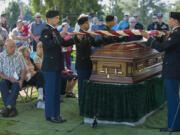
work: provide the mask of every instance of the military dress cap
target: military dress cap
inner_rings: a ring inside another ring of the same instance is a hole
[[[180,20],[180,12],[170,12],[170,17],[175,19]]]
[[[81,14],[78,18],[77,22],[78,22],[79,25],[81,25],[88,21],[89,17],[88,19],[89,16],[85,14]]]
[[[59,16],[59,12],[55,10],[49,10],[46,14],[46,18],[52,18],[58,16]]]
[[[6,17],[6,16],[5,12],[4,14],[1,14],[1,17]]]

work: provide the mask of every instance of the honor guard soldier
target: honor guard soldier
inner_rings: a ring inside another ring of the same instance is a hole
[[[112,29],[115,25],[116,24],[115,20],[115,16],[109,15],[107,15],[105,19],[106,23],[106,27],[103,29],[106,31],[112,31]],[[116,37],[114,37],[111,36],[107,37],[107,39],[105,39],[106,44],[117,43],[124,41],[125,41],[129,38],[127,36],[119,37],[114,36]]]
[[[168,24],[172,31],[167,38],[160,33],[155,37],[149,37],[149,36],[146,32],[142,32],[142,35],[147,38],[148,38],[147,45],[159,51],[160,52],[165,52],[163,62],[163,69],[162,74],[166,88],[167,99],[168,109],[168,128],[162,129],[160,130],[162,131],[166,131],[171,132],[180,130],[180,109],[179,111],[180,105],[179,94],[180,74],[180,61],[179,63],[180,57],[180,12],[171,12]]]
[[[102,44],[105,45],[116,42],[120,42],[124,40],[122,37],[122,39],[117,37],[115,40],[115,36],[112,40],[112,37],[102,37],[102,38],[95,41],[94,37],[91,36],[93,35],[87,34],[83,35],[79,35],[75,36],[76,52],[76,57],[77,57],[75,66],[77,70],[78,78],[78,90],[79,106],[82,102],[82,96],[83,90],[82,88],[84,79],[85,80],[89,80],[90,74],[91,76],[92,66],[92,62],[90,58],[92,50],[91,49],[92,46],[95,47],[102,45]],[[89,24],[88,19],[88,15],[83,14],[79,16],[78,20],[78,24],[80,27],[80,32],[87,31],[88,31],[90,25]],[[115,24],[113,21],[110,26],[111,29]],[[113,20],[114,22],[114,17],[110,17],[111,22]]]
[[[57,23],[58,25],[59,19],[59,12],[57,11],[51,10],[46,13],[47,23],[45,27],[42,31],[40,39],[42,41],[43,45],[43,51],[44,53],[42,65],[42,69],[44,76],[45,81],[44,79],[45,85],[44,83],[45,95],[45,114],[46,120],[56,123],[61,123],[66,121],[60,116],[60,103],[61,83],[61,72],[63,68],[64,70],[64,63],[62,54],[61,50],[61,46],[69,46],[74,44],[74,40],[72,39],[64,41],[63,36],[64,34],[65,36],[65,32],[61,32],[61,37],[60,35],[56,28]]]

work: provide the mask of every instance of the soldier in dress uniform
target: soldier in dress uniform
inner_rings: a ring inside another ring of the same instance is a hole
[[[155,37],[149,37],[149,35],[145,32],[141,32],[144,37],[148,38],[147,45],[161,52],[165,51],[163,62],[163,69],[162,74],[166,88],[167,99],[168,107],[168,128],[162,129],[159,131],[167,131],[171,132],[172,131],[176,131],[180,130],[180,113],[179,106],[178,106],[180,101],[179,98],[179,94],[180,74],[180,61],[179,63],[180,57],[180,12],[172,12],[171,11],[170,16],[168,23],[169,27],[173,30],[172,31],[167,38],[160,33]],[[177,115],[175,115],[176,113],[177,111]]]
[[[91,48],[92,46],[96,46],[101,45],[102,42],[99,40],[95,41],[94,37],[93,36],[89,34],[84,34],[86,35],[77,35],[75,36],[76,52],[76,62],[75,67],[77,71],[78,77],[78,94],[79,106],[82,102],[82,88],[83,82],[84,80],[88,80],[91,74],[92,66],[92,62],[90,58],[91,54]],[[88,30],[90,26],[88,19],[88,15],[84,14],[81,14],[78,19],[77,22],[80,27],[80,32],[87,31],[89,31]]]
[[[102,37],[102,38],[95,41],[94,37],[93,36],[89,34],[84,34],[86,35],[79,35],[75,36],[74,41],[75,39],[76,49],[76,57],[77,57],[75,66],[77,70],[78,78],[78,90],[79,106],[82,102],[82,94],[83,88],[82,90],[83,82],[84,80],[88,80],[91,74],[92,68],[92,62],[90,58],[91,54],[91,48],[92,46],[95,47],[102,45],[102,44],[105,45],[116,42],[121,42],[125,40],[122,38],[117,37],[115,41],[115,36],[112,40],[112,37]],[[78,19],[78,23],[80,27],[80,32],[87,31],[89,28],[88,16],[84,14],[81,14]],[[114,20],[114,17],[109,17],[113,20]],[[111,27],[112,28],[114,25],[111,26]],[[114,24],[116,23],[111,23]]]
[[[116,24],[115,17],[116,16],[111,15],[107,15],[105,19],[106,23],[106,27],[103,29],[106,31],[112,31],[112,29],[115,25]],[[118,44],[118,42],[127,41],[128,37],[127,36],[119,37],[113,36],[109,36],[108,38],[107,36],[106,43],[106,44],[115,43],[117,42]]]
[[[43,30],[41,34],[40,40],[42,41],[43,45],[43,52],[44,52],[42,65],[42,69],[44,76],[45,82],[44,86],[45,92],[45,114],[46,120],[56,123],[61,123],[66,121],[60,116],[60,103],[61,83],[61,72],[63,68],[64,70],[64,65],[63,58],[61,50],[61,46],[69,46],[74,44],[74,40],[73,39],[67,40],[66,41],[62,38],[64,37],[66,33],[65,32],[61,32],[61,37],[58,31],[55,27],[58,24],[59,20],[59,15],[58,11],[51,10],[46,13],[47,23],[46,27]]]

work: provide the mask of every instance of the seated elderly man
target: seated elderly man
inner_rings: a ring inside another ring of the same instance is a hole
[[[0,52],[0,78],[2,79],[0,82],[0,87],[1,93],[5,108],[4,109],[2,113],[2,116],[5,117],[13,117],[17,115],[18,113],[16,109],[16,100],[18,96],[19,90],[21,89],[23,81],[24,81],[25,73],[26,73],[24,61],[22,55],[21,55],[15,51],[16,45],[14,41],[10,39],[7,39],[5,45],[5,52],[4,50],[1,54]]]

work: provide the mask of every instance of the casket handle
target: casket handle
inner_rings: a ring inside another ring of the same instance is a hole
[[[106,67],[105,70],[106,71],[102,70],[101,69],[100,73],[104,73],[105,72],[107,75],[108,69]]]
[[[118,72],[118,74],[122,75],[122,72]]]
[[[117,73],[117,69],[115,67],[115,76]]]
[[[105,68],[105,71],[107,75],[107,70],[109,69]]]

